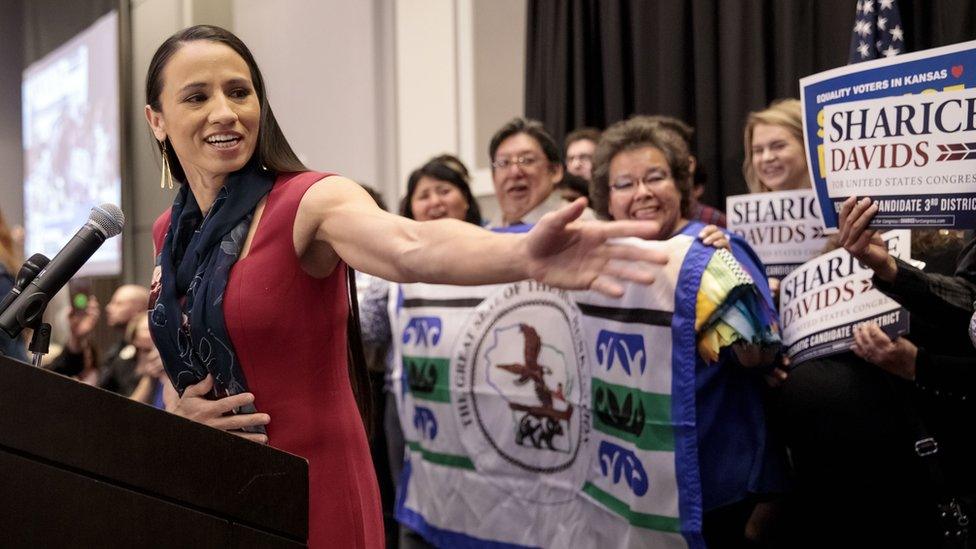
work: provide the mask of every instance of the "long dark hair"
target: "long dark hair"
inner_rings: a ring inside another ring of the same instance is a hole
[[[413,171],[408,178],[406,194],[400,206],[400,214],[406,218],[415,219],[411,204],[412,199],[421,178],[425,177],[446,182],[456,187],[464,197],[468,204],[468,208],[465,215],[464,221],[478,225],[482,222],[480,210],[468,183],[468,170],[459,159],[451,155],[442,155],[432,159],[421,167]]]
[[[240,55],[249,67],[252,81],[260,104],[260,117],[258,139],[255,153],[249,161],[276,173],[302,172],[307,170],[287,141],[276,120],[269,103],[262,75],[251,52],[243,42],[232,33],[220,27],[208,25],[197,25],[178,32],[167,39],[156,51],[148,68],[146,80],[146,103],[156,112],[162,112],[160,97],[163,86],[162,74],[168,61],[184,43],[201,40],[224,44]],[[365,362],[358,363],[363,355],[362,350],[354,347],[362,344],[359,335],[350,333],[348,340],[350,351],[348,370],[351,386],[368,435],[371,431],[372,413],[371,391]],[[167,142],[166,153],[173,178],[182,183],[186,182],[185,173],[171,144]],[[358,330],[358,316],[353,308],[350,312],[350,330]],[[157,141],[157,147],[163,152],[163,144]]]
[[[163,86],[162,74],[168,62],[178,49],[188,42],[201,40],[219,43],[228,46],[244,59],[250,70],[251,79],[260,104],[260,119],[257,145],[255,155],[251,160],[276,173],[299,172],[307,170],[287,141],[276,120],[269,103],[262,75],[249,49],[236,35],[222,28],[210,25],[198,25],[181,30],[164,41],[156,51],[149,65],[146,80],[146,103],[156,112],[162,112],[160,97]],[[167,142],[166,153],[173,178],[181,183],[186,181],[185,173],[171,144]],[[163,144],[157,141],[157,146],[162,154]]]

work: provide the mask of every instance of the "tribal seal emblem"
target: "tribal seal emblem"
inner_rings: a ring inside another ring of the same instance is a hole
[[[532,281],[524,281],[503,287],[475,310],[457,343],[451,376],[455,398],[453,404],[465,449],[478,469],[509,493],[526,500],[547,503],[567,501],[576,495],[584,483],[588,463],[586,449],[591,422],[589,397],[590,389],[588,352],[582,334],[580,313],[567,292]]]

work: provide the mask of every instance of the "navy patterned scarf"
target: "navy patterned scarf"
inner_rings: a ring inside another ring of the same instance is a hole
[[[161,287],[159,296],[151,313],[151,331],[168,375],[181,396],[187,387],[201,381],[210,373],[214,379],[213,398],[221,398],[247,391],[247,385],[226,328],[222,305],[230,269],[238,259],[249,230],[255,207],[270,191],[274,183],[274,174],[250,164],[230,175],[206,215],[202,213],[187,183],[182,186],[173,204],[170,224],[159,258],[161,270]],[[237,413],[254,413],[252,405]],[[262,427],[247,430],[265,432]]]

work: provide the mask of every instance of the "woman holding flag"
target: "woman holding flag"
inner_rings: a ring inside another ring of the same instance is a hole
[[[785,460],[768,440],[761,396],[763,377],[758,373],[775,364],[779,340],[774,327],[776,315],[761,262],[742,238],[729,235],[731,255],[718,250],[702,272],[681,271],[681,276],[701,276],[701,288],[697,297],[697,359],[695,365],[697,474],[700,480],[704,538],[710,547],[737,546],[745,541],[746,524],[760,496],[783,490],[785,480]],[[661,226],[652,239],[663,240],[682,235],[697,237],[704,227],[702,223],[690,222],[687,215],[691,188],[687,145],[673,132],[669,132],[649,118],[637,116],[607,128],[597,148],[591,193],[597,213],[614,220],[630,220]],[[731,306],[750,320],[740,332],[721,322],[708,324],[709,312],[721,308],[732,287],[743,284],[751,289],[747,297]],[[709,294],[718,306],[708,307]],[[720,280],[737,279],[726,287]],[[740,278],[725,276],[736,271]]]

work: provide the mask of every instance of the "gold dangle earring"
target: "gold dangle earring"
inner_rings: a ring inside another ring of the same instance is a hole
[[[168,159],[166,141],[165,139],[161,141],[162,151],[162,157],[163,165],[160,182],[160,188],[164,189],[167,183],[170,190],[174,188],[173,184],[171,171]]]

